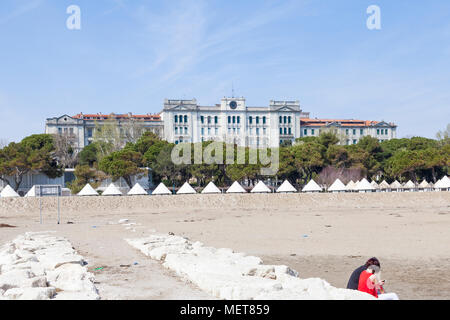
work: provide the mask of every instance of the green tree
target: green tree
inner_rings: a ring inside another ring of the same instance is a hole
[[[55,149],[52,136],[47,134],[41,134],[39,135],[33,135],[25,138],[19,143],[12,143],[0,150],[0,179],[11,185],[12,184],[8,177],[12,178],[14,183],[13,187],[17,191],[20,187],[24,176],[31,172],[42,172],[50,178],[55,178],[63,175],[63,169],[58,163],[55,153]]]
[[[132,188],[132,176],[142,174],[146,171],[141,169],[142,163],[142,155],[138,152],[131,150],[131,147],[126,147],[119,151],[114,152],[107,156],[102,159],[99,164],[99,169],[109,175],[114,182],[120,178],[123,178],[129,187]]]

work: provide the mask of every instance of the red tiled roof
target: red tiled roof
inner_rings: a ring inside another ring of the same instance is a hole
[[[74,116],[72,117],[76,119],[95,120],[106,120],[110,118],[121,119],[130,119],[130,118],[138,120],[149,121],[161,121],[161,116],[158,114],[137,115],[127,114],[108,114],[110,115],[102,114],[85,114],[81,113]]]
[[[381,122],[378,121],[362,120],[344,119],[346,120],[340,119],[316,119],[302,118],[301,121],[301,126],[324,126],[328,125],[332,123],[336,123],[344,127],[363,127],[372,126],[377,124]]]

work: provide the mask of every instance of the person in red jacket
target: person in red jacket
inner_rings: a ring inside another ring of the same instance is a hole
[[[383,286],[385,282],[384,280],[380,280],[380,267],[376,265],[370,265],[366,270],[362,271],[359,280],[358,286],[358,290],[370,294],[376,298],[383,300],[399,300],[398,296],[394,293],[385,293]]]

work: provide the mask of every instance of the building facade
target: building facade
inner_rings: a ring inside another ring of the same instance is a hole
[[[380,142],[396,138],[396,130],[397,126],[393,123],[388,123],[383,121],[379,122],[377,121],[353,120],[322,119],[317,119],[301,118],[301,128],[302,126],[301,135],[302,137],[315,136],[319,136],[322,132],[331,131],[335,133],[338,137],[341,145],[357,144],[361,138],[365,136],[370,136],[376,138]]]
[[[245,98],[231,98],[223,97],[218,105],[210,106],[200,106],[196,99],[188,100],[177,100],[165,99],[163,109],[159,114],[136,115],[130,114],[85,114],[81,113],[74,116],[65,115],[47,119],[45,133],[66,135],[76,150],[80,150],[93,141],[95,130],[101,130],[101,126],[110,120],[114,120],[120,131],[129,130],[131,124],[137,124],[146,130],[153,132],[166,141],[177,144],[185,142],[194,143],[205,141],[221,141],[238,145],[256,148],[261,147],[277,147],[283,144],[293,144],[297,138],[312,136],[319,136],[322,131],[334,131],[338,136],[341,144],[356,144],[364,136],[371,136],[376,138],[380,141],[396,138],[396,125],[392,123],[361,120],[311,119],[308,112],[303,112],[298,101],[270,101],[268,106],[262,107],[247,107]]]
[[[163,131],[164,127],[160,115],[153,115],[149,114],[145,115],[134,115],[130,113],[126,114],[111,114],[107,115],[101,114],[85,114],[81,113],[74,116],[63,115],[59,117],[49,118],[46,121],[45,133],[50,134],[55,134],[66,135],[73,147],[78,151],[82,149],[93,141],[95,130],[102,126],[107,120],[114,120],[118,127],[121,133],[125,134],[124,130],[131,130],[137,127],[144,129],[142,130],[150,131],[163,138]]]
[[[301,112],[299,101],[270,101],[269,107],[247,107],[245,98],[222,98],[221,103],[214,106],[200,106],[195,99],[189,100],[165,100],[162,115],[164,126],[164,139],[175,144],[186,142],[195,143],[205,141],[222,141],[242,146],[257,147],[277,147],[284,142],[293,143],[301,134],[300,121],[302,117],[309,117],[308,113]]]

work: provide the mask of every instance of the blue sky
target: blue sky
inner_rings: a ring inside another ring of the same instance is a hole
[[[352,0],[238,1],[198,0],[186,1],[102,0],[0,0],[0,140],[17,141],[30,134],[43,132],[46,118],[64,114],[91,113],[156,113],[161,110],[164,98],[196,98],[202,106],[219,103],[221,97],[231,94],[232,82],[237,96],[245,96],[249,106],[267,106],[270,99],[299,99],[303,110],[311,112],[311,117],[393,121],[398,124],[398,137],[419,135],[432,138],[450,122],[450,0],[415,1],[405,0]],[[81,8],[81,30],[68,30],[66,8],[73,3]],[[381,8],[381,30],[367,30],[367,7],[374,4]]]

